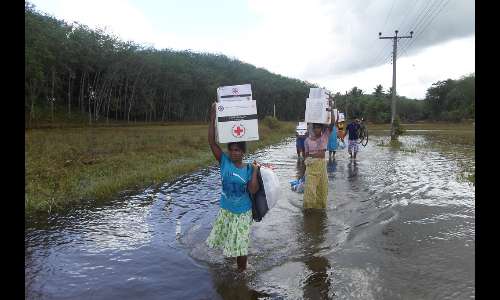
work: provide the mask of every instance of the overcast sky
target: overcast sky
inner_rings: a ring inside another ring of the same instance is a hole
[[[377,84],[382,84],[386,90],[392,85],[392,39],[379,39],[378,33],[382,31],[382,36],[394,36],[394,30],[399,30],[398,36],[406,36],[413,29],[413,39],[399,39],[397,67],[397,94],[412,98],[424,99],[426,90],[433,82],[450,78],[456,79],[475,71],[475,5],[473,0],[383,0],[376,1],[362,0],[210,0],[80,0],[31,0],[38,10],[70,22],[77,21],[93,28],[98,27],[103,28],[125,40],[130,40],[158,48],[169,48],[179,50],[189,49],[200,52],[221,53],[279,74],[308,81],[325,87],[334,92],[344,92],[355,86],[370,94]]]

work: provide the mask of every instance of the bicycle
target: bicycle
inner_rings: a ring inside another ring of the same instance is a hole
[[[360,128],[358,132],[359,141],[357,142],[365,147],[368,143],[368,130],[366,126],[362,120],[360,123]]]

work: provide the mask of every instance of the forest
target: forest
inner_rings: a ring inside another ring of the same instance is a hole
[[[251,83],[253,98],[257,100],[259,119],[272,114],[276,105],[276,118],[286,121],[297,121],[304,118],[305,103],[310,87],[319,87],[313,83],[276,74],[222,54],[200,53],[189,51],[176,51],[169,49],[158,49],[123,40],[101,29],[92,29],[76,22],[69,23],[39,11],[30,2],[25,2],[25,128],[35,127],[38,121],[76,121],[88,123],[117,122],[136,122],[207,121],[209,104],[215,100],[217,86]],[[434,83],[428,89],[424,100],[409,99],[398,96],[397,114],[402,121],[410,122],[422,120],[445,121],[458,121],[474,118],[475,84],[475,74],[469,74],[457,80],[448,79]],[[345,94],[333,91],[336,105],[341,111],[346,111],[348,117],[364,117],[368,122],[385,123],[390,121],[391,90],[385,90],[378,84],[370,94],[355,87]]]

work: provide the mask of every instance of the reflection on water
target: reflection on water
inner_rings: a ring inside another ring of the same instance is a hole
[[[334,158],[333,160],[328,160],[327,167],[328,176],[330,179],[334,178],[334,173],[336,172],[337,166],[337,162]]]
[[[298,159],[296,165],[296,179],[304,177],[306,168],[305,162],[306,161],[302,159]]]
[[[348,173],[348,175],[349,181],[353,181],[357,179],[358,171],[358,164],[356,160],[351,160],[348,164],[348,169],[347,167]]]
[[[308,243],[303,244],[303,252],[305,256],[304,263],[310,271],[310,274],[305,281],[303,289],[304,291],[304,299],[329,299],[330,278],[328,274],[331,267],[328,259],[319,255],[320,250],[325,240],[325,236],[327,233],[327,216],[325,210],[308,209],[303,212],[303,229],[304,235],[308,236]]]
[[[442,136],[434,132],[400,137],[403,147],[399,149],[376,146],[387,138],[373,134],[367,147],[362,147],[356,161],[350,160],[346,150],[337,152],[335,160],[327,161],[329,185],[327,210],[303,210],[303,194],[291,191],[289,181],[304,175],[305,169],[304,161],[297,160],[293,138],[259,151],[246,159],[273,164],[280,179],[282,197],[261,222],[252,225],[248,270],[240,275],[236,270],[234,259],[226,259],[219,250],[208,249],[205,242],[217,214],[221,182],[218,168],[213,166],[139,193],[124,195],[103,205],[85,205],[66,214],[52,216],[49,220],[27,221],[25,233],[25,290],[27,299],[330,299],[455,299],[474,298],[475,186],[459,179],[464,165],[474,170],[474,146],[467,137]]]

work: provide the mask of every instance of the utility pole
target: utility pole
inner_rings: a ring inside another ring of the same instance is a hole
[[[346,90],[345,94],[345,98],[346,102],[344,103],[346,103],[345,108],[345,119],[347,123],[348,117],[348,93]]]
[[[393,39],[393,72],[392,89],[392,93],[391,116],[391,140],[396,140],[396,138],[394,122],[396,115],[396,69],[397,49],[397,45],[398,39],[407,38],[412,38],[413,32],[413,31],[410,32],[410,36],[398,36],[398,30],[395,30],[395,36],[389,37],[381,37],[382,33],[380,31],[379,34],[379,39]]]
[[[276,118],[276,114],[275,103],[273,105],[273,114],[274,118]]]

